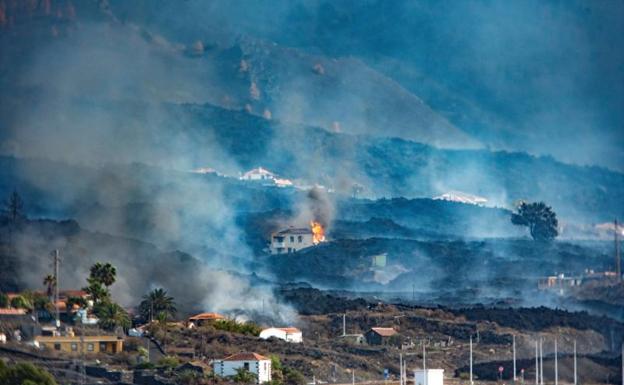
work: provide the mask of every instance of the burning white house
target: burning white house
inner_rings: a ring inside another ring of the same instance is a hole
[[[276,232],[271,235],[271,239],[270,250],[271,254],[276,254],[293,253],[299,250],[316,245],[325,241],[324,230],[323,226],[320,223],[312,221],[309,228],[298,228],[292,227]]]

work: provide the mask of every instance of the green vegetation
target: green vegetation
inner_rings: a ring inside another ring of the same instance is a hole
[[[554,239],[558,234],[558,221],[553,209],[542,202],[529,203],[521,202],[517,210],[517,213],[512,213],[511,222],[515,225],[528,226],[533,240],[546,241]]]
[[[83,308],[87,307],[87,301],[85,298],[81,297],[70,296],[67,300],[67,308],[70,309],[75,305],[77,305],[81,308]]]
[[[283,366],[278,356],[274,355],[270,355],[271,363],[271,376],[272,378],[271,385],[306,385],[306,380],[302,373],[297,370],[293,368]]]
[[[109,263],[102,264],[104,263],[96,262],[90,269],[90,278],[93,282],[97,282],[103,284],[108,289],[116,280],[116,268]]]
[[[0,384],[7,385],[55,385],[57,384],[52,375],[43,369],[28,363],[19,363],[8,367],[1,359],[0,361]]]
[[[45,310],[52,311],[53,307],[53,305],[49,298],[43,295],[34,295],[32,301],[32,303],[34,307],[34,309],[39,310]]]
[[[110,302],[101,302],[94,307],[94,313],[99,319],[98,323],[102,328],[113,332],[116,328],[121,327],[127,330],[131,325],[131,321],[126,311],[118,304]]]
[[[168,316],[173,317],[177,311],[175,302],[173,297],[169,296],[168,295],[167,291],[161,288],[158,288],[153,290],[143,297],[143,299],[139,306],[139,311],[143,319],[147,321],[158,318],[159,314],[164,313]]]
[[[56,286],[56,279],[53,275],[47,274],[49,275],[46,275],[43,281],[43,283],[46,287],[46,293],[48,297],[52,297],[53,296],[53,292]]]
[[[250,322],[240,323],[234,320],[228,319],[221,319],[223,320],[218,320],[213,323],[213,327],[218,330],[226,331],[236,333],[255,336],[259,336],[261,329],[256,323]]]
[[[170,370],[174,369],[178,366],[180,365],[180,361],[174,356],[165,356],[159,360],[157,366],[165,369],[166,370]]]
[[[10,302],[8,296],[4,293],[0,293],[0,308],[5,308],[9,306]]]
[[[25,309],[29,310],[32,309],[32,305],[24,295],[18,295],[14,297],[13,297],[10,302],[11,307],[19,309]]]
[[[110,293],[109,289],[116,279],[116,268],[109,263],[96,262],[90,269],[90,276],[87,278],[88,286],[83,289],[88,292],[96,303],[103,302],[110,302]]]
[[[256,374],[252,373],[244,368],[240,368],[236,370],[236,375],[232,376],[232,380],[240,384],[251,384],[256,382],[256,378],[257,378]]]

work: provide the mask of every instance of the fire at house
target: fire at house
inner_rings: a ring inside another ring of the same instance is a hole
[[[322,225],[318,222],[312,221],[309,228],[298,228],[292,227],[276,232],[271,235],[271,239],[270,250],[271,254],[277,254],[292,253],[305,248],[317,245],[320,243],[325,241],[325,231]]]

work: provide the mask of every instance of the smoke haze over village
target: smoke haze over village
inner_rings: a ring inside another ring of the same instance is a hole
[[[515,335],[528,366],[536,332],[550,337],[565,324],[562,348],[569,356],[576,338],[586,359],[615,374],[618,339],[624,337],[624,290],[619,249],[624,200],[624,2],[557,1],[301,0],[250,1],[0,0],[0,283],[0,296],[42,292],[44,279],[51,273],[59,290],[86,290],[93,301],[93,264],[109,263],[116,268],[114,284],[102,286],[110,305],[118,305],[130,316],[132,328],[146,327],[145,300],[163,288],[177,303],[172,319],[185,325],[169,338],[197,342],[195,349],[217,356],[258,348],[251,338],[260,327],[299,327],[308,344],[282,360],[308,377],[330,379],[324,354],[338,354],[334,365],[363,372],[363,380],[377,380],[374,374],[389,366],[333,343],[343,314],[351,312],[355,338],[370,339],[371,326],[396,328],[400,349],[419,349],[425,338],[438,338],[451,351],[482,332],[489,350],[503,351]],[[453,377],[466,372],[463,350],[431,358]],[[224,315],[220,329],[203,330],[188,317],[201,313]],[[502,353],[488,361],[485,346],[479,358],[483,373],[511,359]],[[59,272],[52,272],[53,250],[61,252]],[[167,314],[163,337],[152,338],[166,346]],[[534,315],[541,310],[550,316],[548,322]],[[10,331],[0,318],[0,333]]]

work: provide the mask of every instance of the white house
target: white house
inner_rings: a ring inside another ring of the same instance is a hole
[[[475,205],[482,206],[486,205],[488,201],[486,198],[471,194],[459,191],[451,191],[438,196],[437,196],[432,199],[436,200],[443,200],[462,203]]]
[[[303,341],[302,336],[302,332],[297,328],[292,327],[278,328],[273,327],[262,330],[258,337],[262,339],[276,338],[281,339],[288,342],[296,343],[300,343]]]
[[[414,385],[443,385],[444,379],[444,369],[428,369],[424,370],[422,369],[418,369],[414,371]]]
[[[260,384],[271,381],[271,360],[268,358],[253,352],[241,352],[227,357],[221,360],[216,360],[212,362],[214,374],[224,377],[236,375],[238,369],[242,368],[256,375],[257,380],[257,384]]]
[[[274,180],[276,177],[276,175],[270,171],[260,167],[247,171],[239,178],[242,180],[256,181],[269,180]]]
[[[275,254],[292,253],[304,248],[309,247],[314,245],[313,231],[309,228],[288,228],[288,229],[273,233],[271,237],[271,244],[270,246],[271,254]]]

